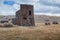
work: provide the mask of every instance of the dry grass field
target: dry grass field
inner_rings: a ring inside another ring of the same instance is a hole
[[[60,40],[60,24],[56,25],[51,24],[53,25],[47,25],[47,26],[43,24],[45,23],[36,23],[36,26],[33,27],[29,26],[31,27],[26,26],[28,27],[16,26],[9,28],[0,28],[0,40]]]

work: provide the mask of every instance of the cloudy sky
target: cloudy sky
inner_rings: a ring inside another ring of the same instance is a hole
[[[60,16],[60,0],[0,0],[0,15],[15,15],[15,12],[20,9],[20,5],[18,4],[27,4],[34,5],[34,13],[38,15],[40,14],[41,15],[45,15],[56,16]]]

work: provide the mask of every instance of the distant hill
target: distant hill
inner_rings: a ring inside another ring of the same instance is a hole
[[[55,21],[56,21],[60,22],[60,17],[52,16],[40,15],[35,15],[35,22],[45,22],[45,20],[50,20],[50,22]]]
[[[36,15],[34,16],[35,18],[35,22],[40,22],[38,23],[45,22],[45,20],[50,20],[50,22],[55,21],[56,21],[60,22],[60,17],[52,16],[40,15]],[[11,18],[15,18],[15,16],[14,15],[10,15],[5,17]],[[5,16],[0,16],[0,18],[4,17]]]

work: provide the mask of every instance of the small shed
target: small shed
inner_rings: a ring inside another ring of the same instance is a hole
[[[9,22],[9,19],[5,17],[4,17],[0,19],[0,23],[2,23]]]
[[[45,25],[50,25],[50,20],[45,20]]]
[[[52,25],[53,24],[60,24],[56,21],[53,21]]]

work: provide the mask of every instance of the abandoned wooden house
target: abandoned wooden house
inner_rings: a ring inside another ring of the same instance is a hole
[[[16,19],[15,23],[16,25],[25,26],[34,26],[35,25],[34,16],[34,12],[33,5],[21,4],[20,7],[20,11],[19,9],[16,13],[15,21]]]

